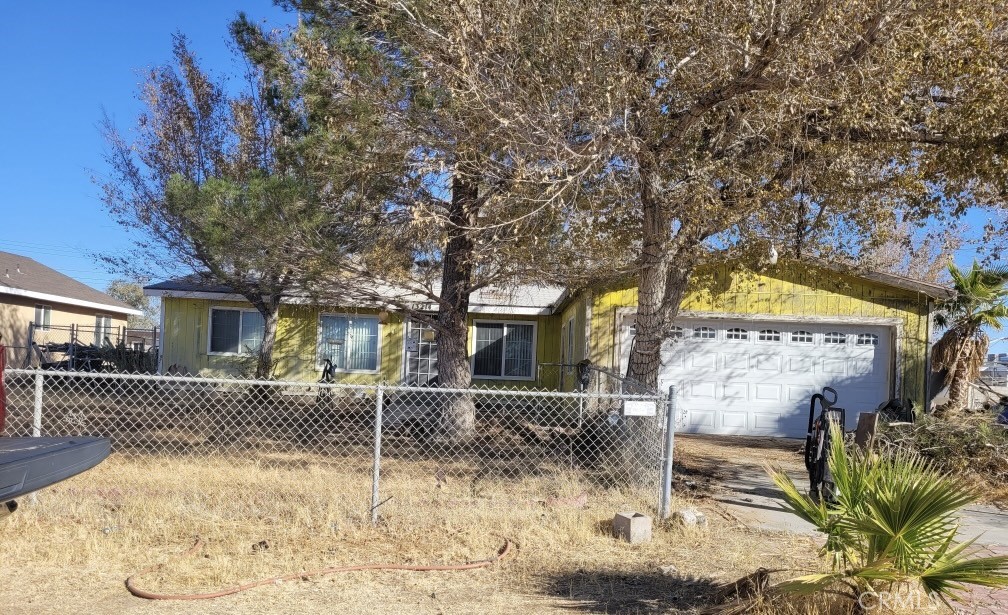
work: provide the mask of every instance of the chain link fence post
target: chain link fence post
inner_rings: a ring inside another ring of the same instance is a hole
[[[676,404],[676,390],[674,385],[669,387],[666,403],[666,416],[665,435],[661,478],[660,519],[669,519],[671,512],[671,499],[673,464],[673,459]]]
[[[381,457],[382,416],[383,416],[384,389],[383,385],[379,384],[376,391],[376,409],[374,427],[374,440],[372,485],[371,506],[371,520],[373,524],[377,523],[379,514],[378,509],[380,505],[379,496],[380,469]]]
[[[36,373],[34,381],[34,407],[32,429],[32,437],[41,437],[41,428],[43,400],[44,377],[42,373]]]

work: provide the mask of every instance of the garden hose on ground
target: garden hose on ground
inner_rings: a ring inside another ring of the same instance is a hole
[[[504,559],[512,549],[512,543],[505,538],[504,543],[495,556],[488,559],[463,564],[445,565],[371,564],[329,567],[257,580],[221,590],[203,593],[185,594],[159,594],[136,587],[135,580],[143,575],[162,568],[170,561],[193,554],[200,550],[205,544],[201,538],[197,538],[193,545],[186,551],[171,558],[167,561],[150,566],[128,577],[125,582],[127,590],[133,595],[141,598],[153,600],[206,600],[234,594],[257,587],[286,581],[327,575],[342,572],[380,570],[398,570],[423,572],[432,571],[463,571],[488,567]]]

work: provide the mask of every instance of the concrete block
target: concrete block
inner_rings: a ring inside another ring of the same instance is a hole
[[[650,517],[641,513],[631,511],[616,513],[613,522],[613,533],[616,538],[635,544],[650,542],[652,537],[652,521]]]

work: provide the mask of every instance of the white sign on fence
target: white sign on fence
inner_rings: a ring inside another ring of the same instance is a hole
[[[624,401],[623,414],[626,417],[632,416],[641,417],[651,417],[656,416],[656,405],[654,401],[630,400]]]

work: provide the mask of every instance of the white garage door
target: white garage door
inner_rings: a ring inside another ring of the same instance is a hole
[[[847,409],[847,429],[856,425],[857,412],[872,410],[889,397],[891,330],[884,326],[808,325],[799,323],[738,321],[700,319],[680,321],[676,339],[662,348],[661,387],[677,385],[679,402],[687,412],[685,431],[698,433],[763,435],[801,437],[806,434],[810,397],[827,385],[839,392],[838,406]],[[633,333],[632,317],[623,322],[621,349],[623,374],[626,370]]]

